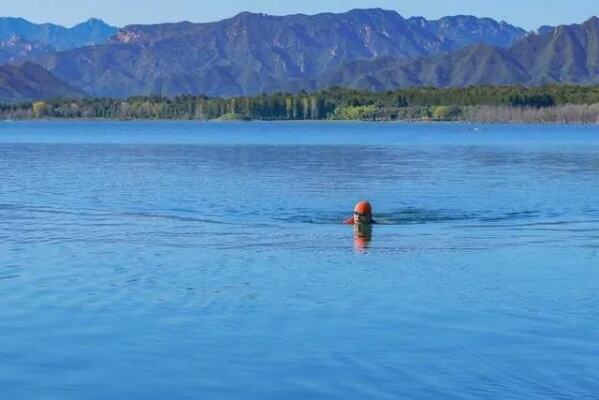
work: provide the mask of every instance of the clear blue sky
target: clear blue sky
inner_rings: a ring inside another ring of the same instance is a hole
[[[354,8],[365,8],[378,7],[396,10],[405,16],[423,16],[429,18],[459,14],[470,14],[478,16],[487,16],[503,20],[528,29],[534,29],[543,24],[579,23],[599,13],[599,0],[372,0],[368,1],[350,0],[255,0],[251,1],[233,0],[2,0],[0,4],[0,16],[19,16],[37,22],[53,22],[69,26],[92,17],[99,17],[112,24],[119,26],[136,23],[172,22],[186,20],[197,22],[214,21],[232,16],[242,11],[251,11],[279,15],[294,13],[342,12]]]

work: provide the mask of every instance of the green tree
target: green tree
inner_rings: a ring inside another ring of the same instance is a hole
[[[32,110],[34,118],[41,118],[46,112],[48,108],[48,105],[43,101],[37,101],[33,103],[32,104]]]

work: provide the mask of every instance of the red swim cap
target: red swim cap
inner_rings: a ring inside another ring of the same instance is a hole
[[[364,214],[372,214],[372,208],[371,204],[367,201],[361,201],[355,206],[354,211],[354,212],[358,212]]]

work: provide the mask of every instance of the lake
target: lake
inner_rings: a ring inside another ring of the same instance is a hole
[[[0,125],[0,399],[19,399],[494,399],[597,398],[599,385],[599,127],[578,126],[338,123],[8,122]],[[361,198],[372,201],[377,222],[370,234],[354,234],[353,227],[341,224]]]

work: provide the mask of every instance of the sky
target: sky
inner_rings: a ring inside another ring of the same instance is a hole
[[[355,8],[372,8],[377,7],[396,10],[405,17],[420,16],[432,19],[448,15],[465,14],[504,20],[529,30],[535,29],[542,25],[554,25],[583,22],[594,15],[599,15],[599,0],[372,0],[368,1],[352,0],[254,0],[250,1],[234,0],[28,0],[0,0],[0,16],[22,17],[37,23],[49,22],[70,26],[93,17],[100,18],[113,25],[141,24],[165,22],[176,22],[186,20],[194,22],[209,22],[231,17],[242,11],[259,12],[276,15],[299,13],[312,14],[322,12],[342,12]]]

